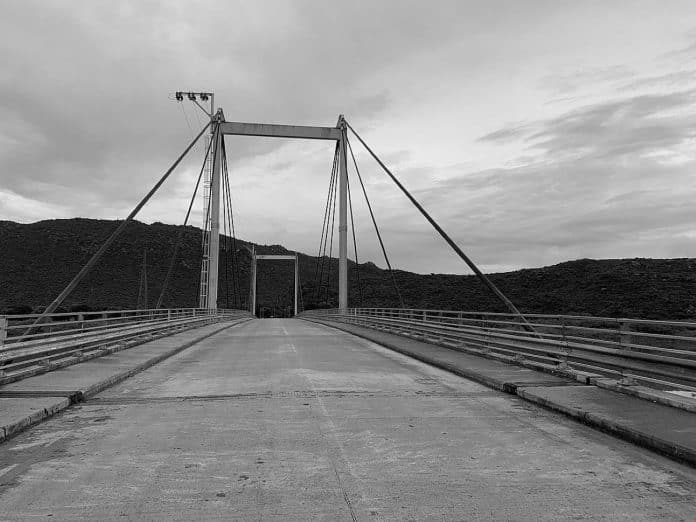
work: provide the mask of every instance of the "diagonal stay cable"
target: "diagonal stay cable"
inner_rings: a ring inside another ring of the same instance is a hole
[[[229,226],[232,236],[232,241],[233,285],[236,289],[236,303],[239,308],[241,305],[241,281],[239,267],[239,257],[237,251],[237,247],[236,234],[232,201],[232,197],[231,186],[229,176],[228,164],[226,150],[224,140],[223,142],[223,164],[225,171],[225,180],[227,187],[227,202],[229,209]]]
[[[156,309],[160,308],[168,287],[183,237],[198,191],[208,157],[210,153],[213,141],[211,140],[207,148],[191,199],[186,213],[182,228],[179,232],[164,281],[160,294],[155,307]],[[219,129],[219,123],[217,123],[213,132],[214,140]]]
[[[319,247],[315,267],[314,281],[315,293],[315,303],[318,299],[318,284],[319,286],[318,276],[320,272],[319,268],[321,263],[321,272],[323,275],[323,267],[322,246],[324,245],[325,235],[327,224],[327,218],[330,206],[330,200],[335,180],[339,149],[338,142],[336,145],[332,168],[326,202]]]
[[[388,256],[371,204],[361,175],[349,139],[346,140],[353,164],[361,186],[362,190],[376,233],[392,282],[394,288],[400,303],[400,308],[405,308],[405,304],[398,286],[393,269]]]
[[[231,235],[232,247],[232,285],[235,298],[238,303],[240,302],[240,294],[241,290],[238,266],[238,257],[236,251],[237,246],[236,241],[234,223],[234,218],[228,167],[225,144],[223,139],[222,150],[223,181],[225,200],[225,204],[227,208],[227,229]],[[230,237],[226,237],[226,244],[229,248]]]
[[[359,259],[358,260],[357,243],[355,229],[354,217],[352,201],[352,197],[350,187],[350,181],[348,176],[347,179],[347,192],[349,205],[351,224],[354,247],[355,257],[355,263],[356,277],[358,289],[359,301],[360,309],[363,305],[363,297],[362,288],[360,280]]]
[[[223,201],[222,216],[223,228],[222,226],[223,238],[224,266],[225,305],[225,308],[229,308],[229,254],[228,225],[228,208],[226,202],[226,185],[224,181],[224,167],[223,165],[222,178],[222,191]],[[233,292],[234,294],[234,287]]]
[[[167,179],[188,153],[194,146],[211,125],[212,121],[207,123],[199,133],[190,143],[182,153],[146,195],[136,206],[127,217],[123,220],[96,252],[64,289],[42,313],[29,328],[24,335],[25,335],[36,325],[43,321],[47,315],[53,313],[56,309],[84,278],[123,231],[129,222],[133,219]]]
[[[325,297],[325,302],[329,304],[329,290],[331,283],[331,265],[333,249],[333,240],[335,228],[336,204],[338,187],[338,183],[334,184],[333,204],[331,222],[330,231],[331,235],[330,236],[328,263]]]
[[[224,141],[223,139],[221,162],[222,169],[221,170],[221,185],[223,205],[222,211],[223,225],[223,241],[224,263],[225,304],[225,308],[229,308],[229,249],[230,245],[229,238],[231,231],[228,225],[229,223],[229,210],[226,177],[225,152]],[[233,290],[233,296],[235,293],[234,278],[232,282]]]
[[[299,256],[298,258],[297,271],[298,285],[298,289],[299,305],[298,314],[303,311],[304,311],[304,304],[302,292],[302,285],[300,267]]]
[[[322,265],[320,269],[319,282],[319,290],[321,294],[321,288],[324,282],[324,274],[326,268],[327,276],[325,291],[325,302],[328,302],[328,289],[330,284],[331,262],[335,216],[339,176],[338,167],[338,162],[336,168],[334,175],[334,182],[332,188],[331,196],[329,204],[329,215],[327,216],[326,235],[324,242],[324,249],[321,257]],[[329,237],[331,240],[331,245],[328,249],[328,257],[327,254],[327,247],[329,247]]]
[[[346,120],[346,124],[353,134],[399,188],[447,243],[470,268],[476,275],[505,305],[510,311],[522,321],[524,327],[531,332],[535,332],[534,328],[528,323],[526,319],[515,306],[473,262],[450,237],[410,193],[365,142]]]
[[[323,279],[324,261],[322,250],[325,252],[328,235],[328,219],[330,214],[331,200],[337,175],[337,166],[339,150],[337,144],[335,151],[330,178],[329,186],[326,203],[318,253],[316,259],[314,281],[314,299],[315,303],[319,302],[320,287]]]

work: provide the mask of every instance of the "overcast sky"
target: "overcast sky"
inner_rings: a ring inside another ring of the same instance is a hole
[[[0,7],[0,218],[22,222],[74,217],[123,218],[176,158],[204,122],[204,115],[189,102],[177,103],[172,96],[176,90],[212,90],[228,120],[334,126],[341,112],[468,254],[487,271],[542,266],[577,258],[660,257],[696,257],[696,2],[688,1],[388,1],[354,2],[307,1],[133,2],[4,0]],[[238,237],[261,243],[276,243],[314,255],[317,251],[333,153],[332,143],[231,137],[227,141]],[[353,144],[394,266],[415,271],[468,273],[464,266],[363,152],[355,139]],[[142,213],[139,220],[181,224],[204,150],[198,147]],[[366,209],[354,192],[359,257],[384,267]],[[192,223],[201,225],[200,200]]]

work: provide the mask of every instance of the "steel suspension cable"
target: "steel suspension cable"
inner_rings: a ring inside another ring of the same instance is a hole
[[[30,331],[32,327],[43,321],[47,315],[53,313],[56,309],[84,278],[123,231],[129,222],[133,219],[167,179],[210,126],[212,121],[207,123],[199,133],[190,143],[170,167],[147,194],[136,206],[127,217],[123,220],[92,257],[57,297],[46,308],[25,333],[25,335]]]
[[[319,303],[319,296],[321,284],[323,280],[324,264],[324,255],[326,248],[326,242],[328,238],[328,225],[331,205],[331,201],[337,177],[338,160],[339,150],[338,143],[336,146],[328,190],[321,235],[319,249],[316,259],[314,281],[314,297],[315,303]]]
[[[227,294],[226,301],[228,307],[229,305],[229,263],[230,235],[232,235],[231,221],[232,207],[230,198],[229,175],[227,168],[226,150],[223,139],[221,163],[222,167],[222,188],[223,214],[225,243],[225,264],[226,290]],[[234,274],[234,251],[232,257],[232,281],[233,295],[236,296],[238,291]]]
[[[225,229],[229,231],[232,236],[232,245],[233,249],[232,256],[232,281],[233,293],[239,302],[240,285],[239,282],[239,277],[234,277],[238,271],[236,253],[236,239],[234,235],[233,218],[233,209],[231,199],[231,189],[229,179],[229,175],[225,144],[223,139],[222,148],[222,180],[224,208],[227,209],[226,214]],[[228,260],[228,253],[230,239],[225,232],[225,244],[226,248],[225,255],[226,270],[229,271]],[[226,272],[226,285],[228,282],[228,273]]]
[[[354,218],[350,185],[349,177],[347,177],[347,192],[349,205],[351,224],[354,247],[355,255],[355,265],[357,285],[358,286],[359,304],[362,309],[363,303],[363,298],[362,287],[360,281],[360,274],[357,247]]]
[[[212,146],[213,140],[211,140],[206,150],[202,166],[198,176],[194,190],[189,204],[183,224],[183,227],[178,234],[174,249],[161,291],[155,307],[157,310],[161,307],[163,299],[166,293],[171,278],[178,253],[183,237],[198,191],[199,187]],[[213,138],[214,140],[219,130],[219,124],[216,124],[213,134]]]
[[[394,272],[387,253],[370,201],[366,191],[366,188],[361,175],[349,139],[346,140],[353,164],[361,186],[362,190],[371,218],[383,255],[393,286],[398,298],[401,308],[405,308],[404,300],[397,284]]]
[[[229,200],[230,212],[229,216],[230,218],[230,225],[232,236],[232,245],[233,249],[232,253],[233,269],[233,276],[236,281],[237,292],[236,301],[237,306],[241,308],[241,283],[239,262],[239,258],[237,248],[236,232],[235,227],[231,188],[229,177],[229,172],[227,169],[227,160],[225,159],[226,170],[227,174],[227,183]]]
[[[225,158],[225,175],[227,190],[227,202],[229,209],[228,217],[229,219],[229,229],[231,233],[232,247],[232,269],[233,287],[235,290],[236,301],[237,306],[241,306],[241,279],[239,273],[239,268],[236,235],[234,220],[234,215],[231,192],[231,187],[229,177],[229,172],[227,169],[227,161]],[[223,147],[223,152],[226,153]]]
[[[334,183],[333,205],[332,216],[331,221],[329,251],[327,277],[327,281],[325,295],[325,302],[329,303],[329,290],[331,278],[331,264],[333,249],[333,241],[335,226],[336,202],[337,199],[338,183]]]
[[[299,305],[298,314],[302,311],[304,311],[304,305],[302,291],[302,287],[300,271],[300,263],[299,258],[298,256],[297,271],[298,285],[298,289]]]
[[[337,165],[339,150],[338,142],[336,145],[332,168],[326,202],[319,247],[315,267],[314,281],[315,293],[315,301],[318,301],[318,286],[319,282],[318,278],[320,263],[321,265],[321,272],[323,275],[323,267],[322,246],[324,243],[324,239],[327,225],[327,221],[330,205],[330,200],[335,180]]]
[[[241,306],[241,280],[239,274],[239,268],[236,235],[234,220],[234,209],[232,202],[231,187],[229,177],[229,172],[226,171],[227,196],[229,211],[228,215],[229,219],[229,229],[231,233],[232,249],[231,257],[232,259],[232,268],[233,288],[235,288],[235,302],[237,306]]]
[[[506,307],[524,323],[525,328],[533,332],[536,330],[528,323],[526,319],[516,307],[474,263],[439,225],[402,184],[365,142],[346,120],[346,124],[353,134],[398,187],[447,243],[489,289],[504,303]]]
[[[228,253],[229,247],[227,223],[228,223],[227,215],[227,206],[224,202],[222,215],[223,221],[223,236],[224,266],[225,298],[225,307],[229,309],[229,258]],[[222,188],[223,202],[225,199],[225,194],[224,171],[223,169],[222,178]],[[233,292],[234,294],[234,287]]]

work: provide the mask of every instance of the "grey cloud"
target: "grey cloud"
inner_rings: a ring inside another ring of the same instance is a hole
[[[588,105],[565,113],[551,119],[501,128],[478,139],[485,141],[499,141],[516,137],[524,140],[530,149],[541,150],[549,157],[569,155],[600,159],[615,158],[622,155],[643,154],[656,149],[677,145],[696,135],[696,116],[688,112],[696,100],[696,89],[676,92],[640,95]],[[660,118],[666,111],[684,110],[683,115]]]
[[[503,142],[512,141],[522,137],[529,133],[529,129],[527,125],[516,125],[499,129],[495,131],[482,136],[478,138],[478,141],[483,142]]]
[[[310,2],[253,5],[246,2],[200,3],[193,9],[177,3],[125,2],[114,4],[75,2],[66,5],[24,0],[5,6],[0,27],[6,44],[0,76],[0,142],[21,144],[6,149],[0,159],[0,185],[21,195],[55,202],[69,195],[76,201],[113,200],[113,192],[105,198],[104,187],[114,188],[119,199],[131,202],[164,171],[191,137],[180,110],[167,96],[176,89],[215,89],[229,119],[304,124],[333,125],[340,111],[366,121],[388,108],[391,94],[383,87],[375,89],[364,82],[374,71],[459,36],[460,23],[467,15],[454,1],[432,10],[418,2],[391,4],[342,5],[339,23],[335,23],[339,12],[333,5]],[[282,140],[231,139],[230,165],[236,166],[251,158],[267,155],[282,146]],[[187,106],[192,127],[199,126],[194,107]],[[25,38],[30,26],[32,37]],[[167,186],[163,195],[172,194]]]
[[[595,68],[586,68],[563,74],[553,74],[544,76],[540,82],[541,87],[549,89],[557,94],[567,94],[575,92],[584,86],[590,84],[594,84],[598,82],[611,82],[625,80],[634,76],[635,72],[623,65],[614,65],[614,66]]]
[[[480,139],[497,142],[515,136],[536,152],[514,166],[471,172],[463,164],[430,169],[428,174],[435,182],[414,192],[470,254],[485,266],[531,266],[580,257],[695,255],[695,249],[677,237],[682,233],[694,230],[692,201],[696,198],[696,183],[693,177],[694,157],[672,164],[666,164],[650,154],[659,149],[669,150],[682,146],[696,136],[696,119],[688,112],[694,101],[694,91],[634,96],[586,106],[549,119],[506,127]],[[424,242],[429,231],[404,206],[399,213],[385,224],[394,228],[408,223],[410,230],[420,230],[417,237]],[[414,179],[428,168],[402,170],[403,177]],[[442,206],[447,199],[458,204]]]

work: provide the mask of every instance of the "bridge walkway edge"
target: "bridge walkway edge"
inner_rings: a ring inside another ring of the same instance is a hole
[[[302,317],[304,321],[313,322],[337,329],[373,342],[389,349],[503,392],[509,393],[540,406],[563,414],[586,425],[696,468],[696,414],[592,385],[584,384],[572,379],[477,356],[471,354],[393,334],[359,326],[313,318]]]
[[[0,386],[0,444],[33,426],[50,418],[61,411],[133,376],[224,330],[252,320],[246,318],[222,324],[218,323],[159,338],[130,349],[116,352],[28,378],[12,383]]]

